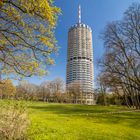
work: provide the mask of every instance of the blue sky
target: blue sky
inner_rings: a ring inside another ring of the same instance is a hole
[[[104,51],[103,42],[100,37],[101,32],[103,31],[107,23],[116,20],[120,20],[123,16],[123,14],[130,5],[134,2],[140,2],[140,0],[55,0],[55,4],[59,7],[60,7],[62,11],[62,15],[60,16],[58,20],[58,24],[56,30],[56,39],[58,40],[58,44],[60,47],[58,54],[55,58],[56,62],[55,66],[50,67],[49,70],[49,74],[46,76],[40,78],[36,77],[29,78],[25,79],[29,81],[32,83],[39,84],[44,81],[51,80],[52,80],[57,77],[61,77],[65,82],[66,73],[66,69],[67,49],[67,35],[69,27],[75,24],[78,20],[78,16],[77,12],[79,3],[81,5],[82,13],[82,22],[89,25],[92,28],[93,32],[93,39],[94,59],[94,64],[95,82],[98,72],[99,72],[99,68],[97,66],[97,60],[101,57],[102,57]]]

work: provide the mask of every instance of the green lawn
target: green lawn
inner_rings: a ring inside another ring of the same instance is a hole
[[[133,112],[117,114],[102,114],[100,113],[107,112],[112,112],[126,110],[128,109],[124,107],[108,106],[109,107],[100,106],[94,106],[80,105],[58,104],[51,104],[36,102],[30,102],[28,106],[29,117],[31,121],[31,125],[28,131],[29,139],[34,140],[140,140],[140,112]]]

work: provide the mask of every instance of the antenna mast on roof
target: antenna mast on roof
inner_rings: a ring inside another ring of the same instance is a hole
[[[79,4],[78,13],[78,23],[81,23],[81,6]]]

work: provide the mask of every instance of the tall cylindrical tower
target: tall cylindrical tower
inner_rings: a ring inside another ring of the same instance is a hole
[[[78,83],[80,87],[80,90],[87,95],[86,100],[87,98],[87,103],[92,104],[93,104],[93,77],[94,79],[93,70],[93,57],[92,38],[92,31],[90,27],[89,26],[82,23],[81,22],[81,9],[79,6],[79,16],[78,23],[73,26],[69,29],[68,36],[68,43],[67,62],[67,75],[66,80],[67,90],[69,86],[69,85]]]

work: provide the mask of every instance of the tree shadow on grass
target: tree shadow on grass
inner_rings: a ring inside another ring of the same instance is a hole
[[[45,106],[29,106],[29,108],[42,111],[55,113],[56,114],[67,114],[65,115],[69,114],[73,115],[74,114],[81,114],[96,113],[102,113],[114,111],[118,110],[118,109],[114,107],[94,106],[80,105],[76,105],[58,104],[54,105],[56,104],[49,104],[48,106],[48,104]]]
[[[126,112],[128,113],[124,112],[126,113],[112,114],[104,114],[100,115],[100,114],[96,116],[92,115],[94,116],[91,115],[91,117],[90,115],[91,119],[98,118],[98,121],[97,119],[96,123],[100,123],[101,121],[101,123],[110,124],[117,124],[115,125],[120,124],[126,126],[128,126],[132,128],[140,130],[140,112]]]
[[[78,105],[60,104],[47,104],[43,105],[34,105],[28,107],[34,110],[38,110],[41,111],[46,112],[46,114],[52,113],[53,114],[68,116],[68,117],[70,116],[82,118],[89,119],[93,120],[95,123],[115,124],[120,124],[126,126],[128,126],[135,129],[140,129],[140,112],[128,112],[122,113],[110,114],[107,112],[116,112],[127,108],[121,107],[114,107],[94,106]],[[102,113],[107,113],[109,114],[100,114]]]

